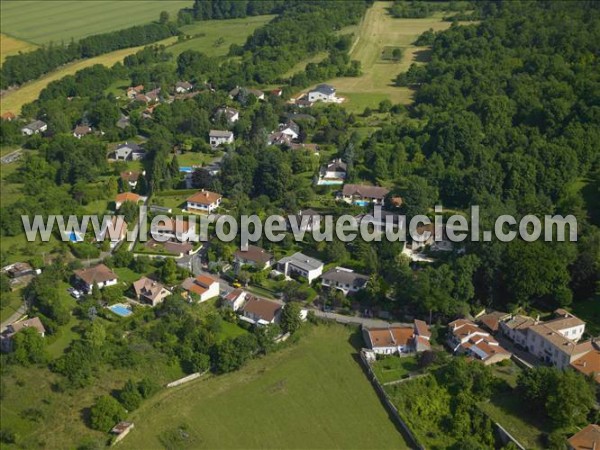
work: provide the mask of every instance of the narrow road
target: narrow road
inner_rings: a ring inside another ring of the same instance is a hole
[[[27,311],[27,305],[23,302],[16,311],[6,320],[0,324],[0,333],[4,331],[8,326],[15,322],[23,316]]]
[[[313,311],[316,317],[328,320],[334,320],[340,323],[346,324],[363,325],[367,327],[387,327],[393,324],[403,326],[412,326],[412,324],[407,324],[395,322],[389,322],[384,320],[376,319],[354,316],[350,316],[334,313],[321,311],[321,310],[315,308],[308,311]]]

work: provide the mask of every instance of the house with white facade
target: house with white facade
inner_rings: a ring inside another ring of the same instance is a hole
[[[40,120],[36,120],[21,128],[22,135],[30,136],[36,134],[42,133],[47,131],[48,127],[46,123]]]
[[[314,102],[321,101],[327,103],[337,103],[341,100],[336,97],[336,90],[333,86],[326,84],[318,84],[315,88],[308,92],[308,102]]]
[[[235,289],[222,298],[222,306],[230,309],[234,311],[238,311],[244,304],[249,295],[247,292],[241,289]]]
[[[347,174],[347,165],[340,159],[335,159],[321,167],[317,181],[316,185],[339,185],[343,184],[346,178]]]
[[[345,294],[343,295],[351,294],[365,288],[370,278],[366,275],[355,273],[353,270],[341,267],[336,267],[324,273],[321,278],[322,286],[327,288],[340,290]]]
[[[290,119],[288,122],[279,125],[279,132],[290,137],[291,140],[295,140],[299,137],[300,129],[299,125]]]
[[[142,147],[137,144],[133,142],[125,142],[124,144],[120,144],[114,151],[114,159],[118,161],[134,161],[143,159],[145,156],[145,151]]]
[[[178,81],[175,86],[175,92],[179,94],[183,94],[188,92],[192,90],[193,86],[192,84],[186,81]]]
[[[239,119],[239,111],[230,107],[224,106],[218,108],[215,112],[214,117],[216,121],[222,116],[224,116],[228,124],[232,124],[236,123]]]
[[[263,326],[279,322],[281,313],[284,306],[276,302],[248,295],[245,304],[238,310],[240,319],[259,326]]]
[[[210,130],[209,135],[209,143],[213,148],[218,147],[222,145],[233,144],[234,140],[234,133],[230,131],[226,130]]]
[[[449,331],[447,342],[453,353],[458,354],[465,354],[483,362],[484,365],[494,364],[503,360],[511,358],[511,353],[506,350],[487,332],[482,329],[473,322],[467,319],[459,319],[452,322],[448,325]]]
[[[309,284],[321,275],[325,264],[317,259],[305,255],[299,252],[298,252],[290,256],[282,258],[277,264],[277,270],[287,276],[301,276],[307,279]]]
[[[200,274],[194,278],[191,277],[186,279],[180,286],[187,292],[188,297],[201,303],[215,297],[218,297],[220,292],[220,286],[218,281],[207,275]]]
[[[209,214],[215,211],[220,206],[222,198],[220,194],[212,192],[203,189],[187,198],[186,203],[186,208],[189,213],[198,213]]]
[[[94,285],[97,285],[99,289],[103,289],[105,287],[116,285],[118,281],[118,276],[109,268],[104,263],[84,269],[76,270],[74,272],[76,281],[79,286],[84,292],[89,294],[92,292]]]
[[[337,199],[350,204],[355,204],[361,206],[366,206],[370,204],[384,206],[385,198],[390,191],[386,188],[378,186],[374,186],[351,184],[345,184]]]
[[[140,175],[145,175],[145,171],[140,172],[134,171],[129,171],[129,170],[120,173],[120,177],[123,183],[127,183],[130,189],[135,189],[137,186]]]
[[[386,355],[417,353],[431,349],[430,340],[431,334],[429,328],[425,322],[420,320],[415,320],[412,327],[410,326],[391,325],[387,327],[367,327],[363,326],[362,330],[363,338],[367,348],[371,349],[375,354]]]
[[[119,193],[115,198],[115,205],[116,209],[118,209],[126,202],[131,202],[135,204],[136,204],[143,200],[144,198],[132,192],[122,192],[124,193]]]

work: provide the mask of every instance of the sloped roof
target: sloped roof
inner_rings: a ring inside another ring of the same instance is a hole
[[[220,194],[205,190],[200,190],[202,191],[197,192],[189,197],[188,197],[186,201],[200,204],[205,205],[210,205],[216,202],[223,197]]]
[[[101,264],[85,269],[75,270],[75,275],[89,285],[93,285],[95,283],[102,283],[111,280],[118,279],[118,276],[109,268],[105,264]]]
[[[257,246],[252,245],[248,245],[248,248],[245,252],[240,249],[235,252],[235,256],[245,260],[253,261],[257,263],[266,263],[272,259],[273,255],[262,248]]]
[[[342,192],[344,196],[358,195],[365,198],[380,199],[384,198],[389,192],[389,190],[383,187],[377,186],[372,186],[352,184],[346,184],[343,188]]]

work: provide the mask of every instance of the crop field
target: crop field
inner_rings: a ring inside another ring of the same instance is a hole
[[[400,433],[396,429],[358,363],[353,358],[355,351],[350,342],[352,332],[343,326],[324,326],[310,328],[296,345],[258,360],[254,360],[237,372],[194,382],[176,389],[165,391],[144,405],[131,416],[136,426],[126,439],[126,448],[137,449],[162,448],[358,448],[408,448]]]
[[[264,25],[275,17],[274,15],[265,15],[238,19],[203,21],[182,27],[181,31],[192,38],[174,45],[169,50],[176,56],[187,50],[194,50],[202,52],[209,56],[222,56],[227,54],[231,44],[236,44],[241,45],[245,43],[247,37],[257,28]]]
[[[394,87],[393,82],[398,73],[406,71],[414,61],[423,61],[427,48],[414,46],[413,43],[419,35],[431,28],[437,31],[446,29],[450,27],[450,22],[442,22],[442,16],[446,13],[436,13],[432,17],[420,19],[397,19],[388,14],[387,9],[393,4],[389,2],[375,2],[367,12],[356,33],[354,44],[350,52],[351,59],[361,61],[363,75],[359,77],[346,77],[327,81],[336,88],[339,96],[346,97],[345,107],[355,112],[361,111],[366,107],[376,108],[381,100],[388,99],[395,103],[409,104],[412,100],[413,91],[405,87]],[[402,59],[396,62],[382,58],[388,49],[398,47],[403,51]]]
[[[139,46],[120,50],[102,55],[97,57],[81,60],[65,65],[58,69],[45,75],[38,79],[25,84],[17,89],[8,92],[2,97],[1,106],[2,113],[9,111],[19,115],[22,106],[37,99],[41,91],[51,82],[62,78],[67,75],[73,75],[78,71],[96,64],[102,64],[110,67],[116,63],[122,61],[125,57],[138,51],[145,46]],[[177,39],[174,37],[157,42],[166,45],[173,43]]]
[[[84,1],[58,0],[47,1],[43,0],[2,0],[0,8],[1,18],[0,22],[3,33],[19,39],[37,44],[68,42],[72,39],[76,40],[90,35],[113,31],[157,20],[161,11],[168,11],[173,18],[181,8],[192,6],[193,0],[171,0],[167,1],[151,0],[88,0]]]
[[[20,52],[24,53],[33,50],[38,47],[35,44],[14,38],[10,36],[4,34],[0,34],[0,64],[3,63],[7,56],[18,54]]]

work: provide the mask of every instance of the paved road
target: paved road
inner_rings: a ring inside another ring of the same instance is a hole
[[[334,320],[337,322],[347,324],[363,325],[367,327],[387,327],[392,324],[406,326],[412,326],[412,324],[406,324],[395,322],[389,322],[384,320],[354,316],[350,316],[329,312],[324,312],[315,308],[309,310],[313,311],[317,317],[329,320]]]
[[[27,307],[25,303],[24,303],[19,306],[19,307],[9,318],[0,324],[0,333],[4,331],[9,325],[15,322],[23,316],[27,311]]]

